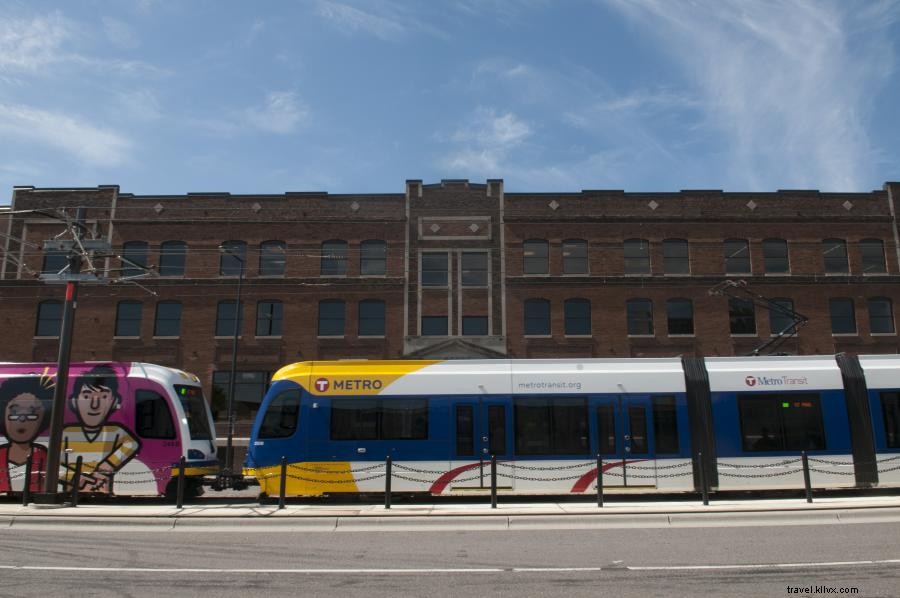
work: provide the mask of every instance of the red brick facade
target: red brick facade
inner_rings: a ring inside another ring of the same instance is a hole
[[[0,290],[4,336],[0,361],[56,360],[57,338],[35,335],[38,304],[63,297],[63,286],[38,280],[43,261],[42,242],[64,231],[61,222],[45,215],[86,205],[88,228],[119,254],[125,241],[146,241],[150,266],[158,265],[161,242],[176,240],[187,243],[184,276],[140,278],[137,285],[117,282],[118,259],[101,259],[96,265],[111,283],[80,285],[72,359],[150,361],[191,370],[211,385],[213,373],[230,369],[232,334],[216,335],[217,303],[235,299],[238,278],[219,275],[222,242],[245,241],[247,249],[242,294],[244,315],[238,351],[238,370],[270,373],[286,362],[315,359],[366,358],[665,356],[746,354],[770,338],[769,313],[756,309],[756,335],[732,335],[729,326],[728,298],[710,295],[707,290],[726,279],[743,279],[763,297],[792,299],[795,310],[809,317],[809,324],[781,350],[801,354],[898,352],[896,332],[871,333],[869,299],[888,299],[893,317],[900,299],[896,217],[893,207],[900,198],[900,182],[869,193],[832,194],[813,191],[781,191],[770,193],[584,191],[579,193],[505,193],[501,179],[478,184],[450,179],[434,185],[411,179],[404,193],[343,195],[320,193],[248,196],[210,193],[175,196],[133,196],[111,185],[92,189],[15,189],[11,214],[0,214],[5,250]],[[724,239],[746,239],[749,244],[752,274],[727,276],[724,268]],[[693,309],[693,335],[668,335],[666,301],[675,298],[690,299]],[[629,335],[625,302],[637,298],[653,302],[653,335]],[[174,338],[154,337],[156,305],[161,301],[181,301],[180,334]],[[255,334],[258,302],[281,301],[283,308],[283,334],[269,337]],[[766,274],[761,242],[772,238],[788,241],[789,275]],[[689,275],[665,274],[663,240],[686,239],[689,250]],[[650,274],[627,274],[623,247],[626,238],[649,241]],[[125,299],[142,303],[139,335],[115,337],[117,305]],[[260,276],[260,244],[275,240],[286,243],[284,275]],[[384,301],[384,334],[358,335],[360,301]],[[549,299],[549,334],[526,334],[524,306],[527,299]],[[343,300],[344,335],[319,334],[320,300]],[[566,334],[565,301],[584,298],[590,302],[589,334]],[[855,332],[833,335],[829,299],[852,298],[855,314]],[[823,253],[825,239],[845,241],[849,273],[826,274]],[[323,276],[323,241],[346,242],[345,274]],[[587,243],[587,273],[566,274],[562,243],[577,239]],[[525,274],[524,241],[547,241],[547,273]],[[881,240],[886,272],[864,273],[860,240]],[[362,273],[363,241],[386,242],[385,271]],[[422,336],[423,318],[446,318],[446,335]],[[422,271],[446,259],[446,276],[429,270],[424,285]],[[464,325],[486,330],[487,334],[462,335]]]

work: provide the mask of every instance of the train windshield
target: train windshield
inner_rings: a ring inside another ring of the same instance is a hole
[[[175,385],[176,393],[180,400],[184,410],[191,439],[196,440],[211,440],[212,436],[209,424],[209,420],[206,402],[204,398],[200,387],[180,385]]]

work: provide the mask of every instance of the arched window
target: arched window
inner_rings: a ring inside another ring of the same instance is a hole
[[[128,277],[137,276],[147,272],[148,258],[148,243],[143,241],[130,241],[123,244],[120,277]]]
[[[591,335],[591,302],[587,299],[581,298],[567,299],[564,304],[564,313],[565,335],[578,336]]]
[[[749,244],[746,239],[727,239],[724,243],[724,256],[725,272],[728,274],[746,274],[751,273],[751,265]]]
[[[237,240],[231,240],[221,243],[220,267],[219,276],[240,276],[244,270],[246,262],[246,256],[247,246],[246,242]]]
[[[139,301],[125,300],[119,302],[117,306],[115,329],[115,337],[139,337],[141,328],[142,310],[143,304]]]
[[[184,276],[185,270],[185,261],[187,249],[186,243],[182,241],[167,241],[162,243],[160,248],[159,275],[166,277],[173,277]]]
[[[668,335],[694,335],[694,318],[692,301],[689,299],[677,298],[667,300],[666,304],[668,331]]]
[[[764,268],[766,274],[786,274],[790,273],[789,257],[788,252],[788,243],[783,239],[772,238],[763,240],[762,245],[763,250]]]
[[[524,335],[546,336],[551,334],[550,301],[545,299],[529,299],[524,302]]]
[[[867,302],[870,326],[870,332],[873,334],[893,334],[895,331],[892,303],[889,298],[881,297],[869,298]]]
[[[546,240],[538,239],[530,239],[523,242],[523,274],[549,274],[549,245]]]
[[[321,248],[321,275],[326,276],[345,276],[347,272],[347,256],[348,246],[346,241],[340,240],[329,240],[322,243]]]
[[[882,240],[878,239],[862,239],[859,244],[862,257],[863,267],[863,274],[883,274],[887,272],[885,259],[884,244]]]
[[[854,301],[850,298],[833,298],[829,300],[829,306],[832,334],[856,334],[857,332]]]
[[[382,240],[363,240],[360,246],[360,274],[363,276],[382,276],[386,274],[386,242]]]
[[[260,246],[259,273],[260,276],[284,276],[286,264],[286,243],[282,241],[274,240],[262,242]]]
[[[154,336],[161,337],[180,337],[180,331],[182,308],[182,304],[177,301],[162,301],[157,303],[154,324]]]
[[[47,300],[39,303],[38,306],[35,332],[35,336],[40,337],[58,337],[60,333],[63,308],[63,302],[56,300]]]
[[[625,275],[643,275],[651,273],[651,268],[649,248],[649,242],[645,239],[626,239],[623,244],[625,268]]]
[[[588,274],[588,245],[587,241],[579,239],[571,239],[562,241],[563,274]]]
[[[385,304],[384,300],[370,299],[359,301],[358,308],[358,336],[372,336],[383,337],[385,334]]]
[[[283,323],[283,305],[281,301],[275,300],[264,300],[257,303],[256,336],[260,337],[275,336],[281,336]]]
[[[728,302],[729,310],[730,333],[734,335],[756,335],[755,308],[753,300],[731,297]]]
[[[237,303],[233,300],[218,301],[217,308],[217,316],[216,321],[215,336],[220,337],[230,337],[235,335],[235,319],[237,316],[237,334],[241,334],[243,315],[243,301],[237,310],[235,306]]]
[[[792,315],[794,312],[794,303],[792,299],[786,298],[775,298],[770,301],[774,308],[770,310],[770,331],[773,336],[783,332],[788,333],[793,333],[796,329],[797,321]]]
[[[849,268],[846,242],[842,239],[825,239],[822,245],[825,274],[845,274],[849,273]]]
[[[663,241],[664,273],[671,275],[685,275],[690,274],[689,247],[687,239],[667,239]]]
[[[319,302],[318,332],[318,336],[344,336],[345,320],[345,301],[337,299],[326,299]]]
[[[47,274],[56,274],[66,267],[68,263],[67,255],[69,255],[67,251],[55,249],[48,249],[50,250],[45,250],[42,265],[42,273]]]
[[[626,306],[628,335],[635,336],[650,336],[654,335],[652,300],[643,298],[635,298],[627,301]]]

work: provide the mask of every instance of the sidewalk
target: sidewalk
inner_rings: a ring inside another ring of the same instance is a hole
[[[181,510],[170,504],[82,504],[77,507],[0,503],[0,527],[13,527],[82,524],[107,527],[142,526],[150,528],[187,529],[205,528],[230,529],[264,526],[270,531],[281,530],[351,531],[437,528],[508,529],[541,527],[562,529],[636,527],[708,527],[742,525],[799,525],[841,523],[900,523],[900,496],[832,497],[815,498],[812,504],[801,498],[711,500],[707,507],[700,500],[656,501],[605,501],[604,507],[598,507],[596,501],[503,503],[502,496],[495,510],[489,503],[470,503],[396,504],[387,510],[383,504],[287,504],[283,510],[275,504],[262,505],[244,502],[205,504],[186,504]]]

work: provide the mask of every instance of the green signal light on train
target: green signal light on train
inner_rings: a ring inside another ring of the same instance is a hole
[[[782,405],[783,408],[788,408],[790,407],[790,403],[788,402],[783,402]]]

